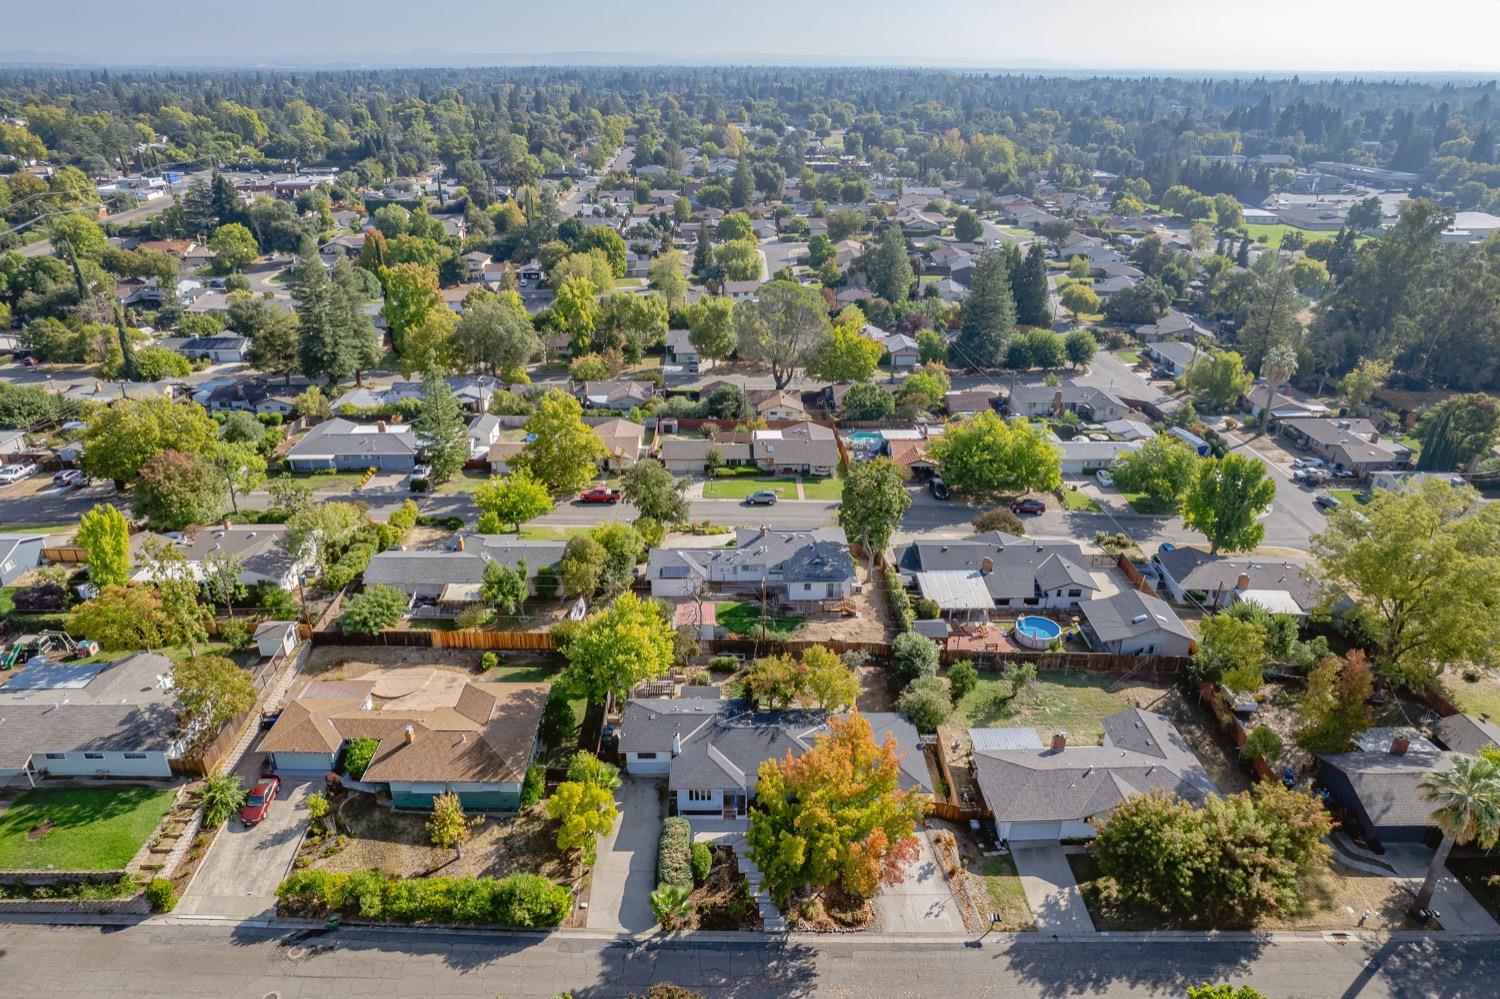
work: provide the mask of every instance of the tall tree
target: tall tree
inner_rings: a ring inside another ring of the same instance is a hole
[[[885,230],[875,248],[866,259],[864,264],[871,288],[876,294],[892,302],[903,301],[909,297],[910,290],[916,279],[907,254],[905,239],[899,226],[893,225]]]
[[[218,441],[211,447],[206,456],[208,462],[220,476],[234,512],[238,514],[238,498],[255,491],[265,480],[267,467],[265,458],[253,442]]]
[[[736,334],[734,322],[735,305],[732,299],[719,296],[703,297],[688,309],[689,339],[696,350],[705,358],[712,360],[722,360],[732,354],[736,346]]]
[[[748,840],[752,858],[765,874],[767,886],[779,905],[786,906],[793,892],[802,887],[835,888],[857,897],[872,897],[882,884],[897,884],[905,877],[904,865],[916,857],[916,826],[927,809],[920,793],[900,790],[900,770],[894,738],[877,745],[869,722],[856,712],[846,718],[830,717],[827,732],[800,756],[767,761],[761,765]]]
[[[1208,458],[1200,461],[1182,502],[1184,525],[1204,534],[1211,546],[1211,551],[1251,551],[1260,544],[1265,528],[1257,519],[1271,504],[1276,492],[1275,482],[1266,473],[1265,465],[1257,459],[1230,452],[1221,458]]]
[[[1032,244],[1018,266],[1014,268],[1011,279],[1013,300],[1015,304],[1016,322],[1021,325],[1050,327],[1053,320],[1050,303],[1046,258],[1043,244],[1039,241]]]
[[[807,361],[807,372],[811,377],[830,382],[856,382],[868,380],[874,373],[884,352],[883,344],[864,335],[865,315],[856,307],[851,307],[841,313],[829,336]]]
[[[1417,437],[1421,444],[1416,467],[1423,470],[1450,471],[1466,469],[1472,462],[1488,453],[1500,434],[1500,402],[1484,392],[1447,398],[1424,413],[1417,427]]]
[[[1261,428],[1265,427],[1275,403],[1276,392],[1296,373],[1298,362],[1297,353],[1290,343],[1277,343],[1265,353],[1261,363],[1261,370],[1267,385],[1267,400],[1261,414]]]
[[[1253,381],[1252,377],[1244,368],[1242,359],[1236,351],[1217,350],[1199,358],[1183,377],[1183,382],[1199,402],[1211,404],[1222,408],[1232,406],[1250,391]]]
[[[847,537],[863,546],[872,565],[876,555],[882,552],[912,501],[899,467],[888,457],[853,464],[843,482],[838,520]]]
[[[1299,315],[1303,302],[1295,286],[1290,269],[1276,252],[1261,255],[1250,270],[1252,281],[1246,299],[1245,316],[1237,337],[1237,344],[1246,364],[1250,367],[1264,370],[1262,360],[1276,347],[1290,348],[1294,353],[1301,345],[1305,332]]]
[[[251,366],[260,371],[282,375],[286,384],[290,383],[291,374],[299,368],[299,329],[296,317],[276,308],[271,319],[251,336],[248,359]]]
[[[453,346],[460,360],[470,367],[513,380],[518,380],[527,363],[542,350],[542,345],[529,316],[517,293],[509,291],[492,296],[480,296],[465,305],[464,313],[453,333]]]
[[[669,307],[675,307],[683,302],[688,288],[687,281],[684,275],[684,256],[680,250],[670,249],[657,256],[648,267],[648,278],[652,287],[663,297]]]
[[[788,280],[774,280],[761,287],[757,300],[740,302],[735,306],[734,317],[740,357],[769,366],[776,389],[784,388],[799,368],[803,367],[830,335],[831,326],[825,301],[817,290]]]
[[[623,476],[621,487],[625,499],[636,507],[643,517],[647,517],[663,525],[670,526],[688,521],[690,512],[685,493],[689,483],[686,479],[679,479],[657,461],[638,461]]]
[[[130,566],[129,528],[124,516],[115,506],[108,504],[97,504],[81,516],[76,541],[86,554],[90,581],[99,590],[111,585],[124,586],[129,580]]]
[[[499,533],[499,528],[509,523],[518,533],[522,524],[546,513],[554,507],[545,484],[533,477],[529,470],[521,467],[505,478],[492,478],[482,483],[473,492],[473,502],[484,514],[495,519],[492,526],[481,517],[480,533]],[[496,531],[485,530],[494,525]]]
[[[399,354],[403,353],[407,334],[421,325],[431,313],[444,307],[439,290],[438,277],[435,269],[420,263],[402,263],[389,268],[381,275],[384,292],[384,304],[382,310],[390,333],[393,348]]]
[[[164,451],[173,450],[189,454],[203,454],[218,437],[218,427],[200,405],[190,402],[176,403],[162,395],[140,400],[122,400],[111,406],[98,408],[90,415],[82,439],[84,450],[80,465],[90,477],[113,480],[122,486],[133,482],[146,462]]]
[[[201,655],[177,662],[172,669],[172,687],[176,694],[179,722],[191,748],[202,747],[217,737],[225,723],[255,706],[256,694],[248,672],[226,657],[215,655]]]
[[[608,607],[587,617],[567,644],[564,653],[569,662],[565,675],[595,703],[602,703],[609,694],[620,700],[638,683],[664,675],[673,664],[673,633],[670,622],[661,604],[626,591]]]
[[[1200,458],[1191,446],[1173,435],[1161,433],[1143,443],[1140,448],[1121,454],[1110,471],[1118,488],[1127,493],[1142,493],[1161,504],[1174,508],[1193,480]]]
[[[950,360],[956,364],[978,369],[1000,367],[1006,346],[1016,327],[1016,310],[1010,287],[1008,263],[1002,254],[990,250],[979,257],[969,294],[962,305],[960,331],[950,349]]]
[[[1415,901],[1415,908],[1430,908],[1439,878],[1443,875],[1447,859],[1455,844],[1473,842],[1486,850],[1493,849],[1500,840],[1500,767],[1491,759],[1456,755],[1451,770],[1430,772],[1421,779],[1420,790],[1423,798],[1434,807],[1432,817],[1443,835]]]
[[[1058,488],[1061,481],[1061,451],[1034,425],[1026,422],[1008,423],[993,411],[987,410],[952,424],[947,432],[932,442],[928,453],[940,466],[944,481],[955,488],[981,494],[1019,494],[1030,490],[1047,491]]]
[[[555,388],[546,393],[538,403],[536,411],[524,426],[528,439],[513,466],[526,469],[534,478],[545,484],[554,498],[577,492],[596,477],[599,460],[605,456],[604,446],[596,432],[582,421],[582,408],[577,399]]]
[[[459,474],[471,454],[463,408],[440,371],[434,368],[429,370],[423,380],[421,405],[413,424],[416,439],[430,468],[430,482],[440,485]]]
[[[293,285],[293,294],[298,303],[299,353],[302,372],[310,378],[323,378],[330,387],[350,377],[358,379],[362,372],[378,362],[381,356],[380,346],[371,320],[363,311],[347,280],[330,279],[314,253],[310,252],[300,257]]]

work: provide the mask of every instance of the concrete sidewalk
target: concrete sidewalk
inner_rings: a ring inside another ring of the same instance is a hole
[[[1089,933],[1095,929],[1062,848],[1058,845],[1042,845],[1019,847],[1012,843],[1012,858],[1039,932]]]

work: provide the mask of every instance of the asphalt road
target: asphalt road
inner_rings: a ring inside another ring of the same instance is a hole
[[[175,203],[175,198],[170,194],[128,210],[110,215],[101,220],[101,224],[126,224],[159,213]],[[43,239],[18,248],[17,252],[26,257],[42,256],[54,252],[50,240]],[[177,193],[184,192],[192,181],[209,176],[208,170],[186,177],[182,182],[172,185],[170,190]]]
[[[169,999],[209,996],[289,999],[351,997],[427,996],[541,999],[566,990],[578,999],[636,995],[657,981],[685,985],[713,999],[764,997],[968,996],[1033,997],[1181,997],[1187,987],[1207,981],[1250,984],[1271,998],[1491,997],[1500,966],[1500,946],[1495,941],[1463,938],[1338,944],[1320,939],[1143,939],[1134,935],[1056,940],[1041,934],[991,937],[985,941],[930,944],[855,936],[815,938],[630,941],[590,934],[521,934],[352,929],[309,938],[296,931],[199,924],[182,921],[101,928],[10,923],[0,944],[6,995]]]

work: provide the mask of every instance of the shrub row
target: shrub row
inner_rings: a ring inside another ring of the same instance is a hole
[[[884,579],[892,621],[898,633],[909,631],[914,627],[915,615],[910,598],[901,581],[899,573],[893,566],[887,566],[884,571]]]
[[[691,826],[687,819],[679,817],[669,817],[663,821],[658,847],[657,883],[678,886],[691,890],[694,884],[693,870],[691,864]]]
[[[515,874],[503,879],[442,877],[393,879],[376,870],[344,873],[308,869],[293,873],[277,888],[277,897],[289,915],[321,916],[337,912],[372,920],[480,924],[528,928],[558,926],[572,908],[572,891],[537,874]]]

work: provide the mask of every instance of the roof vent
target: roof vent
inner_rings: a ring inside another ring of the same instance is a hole
[[[1141,613],[1132,618],[1132,624],[1139,624],[1147,621],[1150,615],[1145,613]]]

